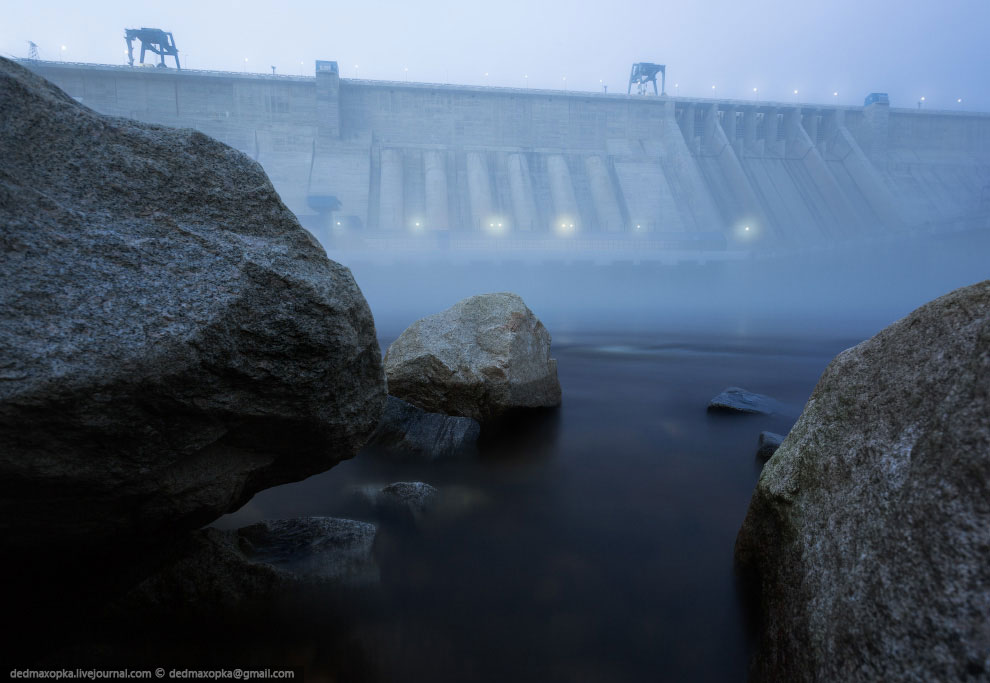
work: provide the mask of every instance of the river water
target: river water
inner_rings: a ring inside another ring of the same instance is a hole
[[[858,339],[713,337],[637,334],[559,334],[553,345],[563,392],[563,406],[515,426],[505,437],[484,442],[480,457],[454,462],[402,465],[370,451],[306,481],[261,492],[244,508],[217,523],[228,529],[263,519],[311,515],[355,517],[349,491],[354,485],[422,480],[437,487],[450,503],[417,527],[381,525],[375,549],[382,575],[381,592],[353,608],[345,637],[352,645],[346,657],[329,648],[321,655],[320,632],[303,631],[280,649],[264,636],[265,648],[251,648],[260,664],[289,661],[305,667],[308,675],[341,673],[368,680],[491,681],[562,681],[745,680],[751,635],[733,573],[733,545],[761,467],[754,454],[761,430],[787,433],[831,357]],[[773,396],[788,406],[784,415],[766,416],[708,414],[707,401],[731,384]],[[227,656],[244,648],[237,642]],[[321,629],[318,616],[310,628]]]

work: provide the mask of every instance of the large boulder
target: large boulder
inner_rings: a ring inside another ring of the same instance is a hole
[[[195,528],[245,503],[257,490],[310,476],[354,455],[377,425],[385,399],[382,366],[371,313],[349,270],[335,263],[284,206],[260,166],[245,155],[202,134],[97,115],[39,77],[8,60],[0,59],[0,412],[0,533],[7,544],[92,545]]]
[[[850,681],[990,680],[990,280],[948,294],[920,308],[867,341],[838,355],[826,369],[796,425],[763,469],[735,548],[738,563],[758,584],[762,634],[753,668],[757,680]]]
[[[554,407],[560,404],[561,393],[555,360],[550,358],[550,334],[518,295],[510,293],[494,293],[470,297],[441,312],[419,320],[405,330],[387,351],[384,362],[390,393],[429,412],[469,417],[483,423],[518,408]]]

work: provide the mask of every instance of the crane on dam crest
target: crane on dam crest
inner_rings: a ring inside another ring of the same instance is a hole
[[[650,63],[634,63],[631,70],[627,94],[631,94],[632,87],[635,84],[637,88],[637,94],[643,95],[647,93],[647,84],[652,82],[655,95],[665,94],[665,65],[661,65]],[[658,72],[661,76],[661,86],[658,93],[657,82],[656,80]]]
[[[150,51],[160,56],[159,68],[167,68],[164,60],[166,56],[174,57],[177,70],[181,70],[178,54],[178,50],[172,33],[156,28],[143,27],[139,29],[125,29],[125,40],[127,44],[128,62],[130,66],[134,66],[133,40],[138,39],[141,44],[140,64],[144,64],[146,52]]]

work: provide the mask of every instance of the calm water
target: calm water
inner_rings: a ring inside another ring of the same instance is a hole
[[[760,430],[788,432],[829,359],[858,340],[806,341],[720,337],[676,338],[669,335],[559,335],[554,341],[564,405],[515,428],[505,439],[487,442],[479,459],[431,464],[398,464],[369,452],[309,480],[261,492],[243,509],[218,521],[219,527],[237,527],[260,519],[310,515],[357,517],[347,490],[355,484],[421,480],[438,487],[447,500],[438,513],[417,529],[381,526],[375,550],[382,572],[381,593],[357,599],[340,619],[323,609],[318,596],[299,613],[259,629],[253,646],[240,639],[215,653],[219,657],[248,656],[264,667],[279,662],[306,666],[307,677],[377,680],[486,681],[565,681],[744,680],[750,651],[749,632],[733,576],[732,547],[761,467],[753,455]],[[706,401],[730,384],[774,396],[793,408],[786,416],[708,415]]]

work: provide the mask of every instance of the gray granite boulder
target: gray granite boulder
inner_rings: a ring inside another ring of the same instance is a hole
[[[477,452],[477,442],[480,435],[480,424],[471,418],[429,413],[403,400],[390,395],[378,426],[367,444],[404,458],[431,461],[473,454]]]
[[[155,612],[210,613],[219,608],[243,607],[271,603],[301,588],[324,587],[347,589],[375,586],[381,574],[373,555],[376,527],[366,522],[325,517],[310,517],[266,521],[235,530],[224,531],[208,528],[190,533],[156,572],[144,579],[119,600],[117,608],[149,610]]]
[[[558,406],[561,400],[561,391],[557,376],[556,361],[550,358],[550,334],[518,295],[510,293],[495,293],[470,297],[441,312],[417,321],[403,332],[387,351],[384,362],[390,393],[429,412],[469,417],[483,423],[514,409]]]
[[[260,166],[245,155],[203,134],[98,115],[21,66],[0,58],[0,354],[0,533],[7,544],[96,546],[196,528],[245,503],[256,491],[321,472],[354,455],[377,425],[386,398],[381,363],[372,315],[348,268],[335,264],[283,204]]]
[[[759,434],[758,440],[757,457],[764,461],[768,460],[779,448],[785,437],[779,434],[767,431],[764,431]]]
[[[825,370],[804,411],[778,452],[765,464],[736,544],[736,560],[758,586],[762,631],[753,672],[758,681],[953,681],[990,679],[990,280],[953,292],[923,306],[866,341],[838,355]]]
[[[759,394],[737,387],[729,387],[712,399],[708,405],[708,412],[731,412],[749,414],[760,414],[769,415],[781,412],[783,407],[781,403],[770,397]]]

